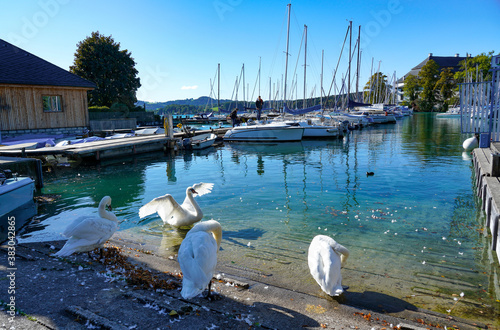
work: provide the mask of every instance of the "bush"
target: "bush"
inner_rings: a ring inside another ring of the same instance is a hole
[[[144,107],[140,106],[136,106],[132,108],[131,111],[132,112],[146,112],[146,109]]]
[[[417,106],[419,111],[424,112],[432,112],[434,107],[432,102],[431,102],[424,100],[417,100]]]
[[[88,108],[89,112],[109,112],[110,110],[110,108],[106,106],[92,106]]]
[[[113,103],[110,108],[111,111],[120,112],[122,113],[124,117],[127,117],[129,113],[129,108],[126,104],[115,102],[117,103]]]

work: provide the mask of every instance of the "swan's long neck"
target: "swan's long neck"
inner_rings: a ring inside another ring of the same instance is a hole
[[[111,211],[106,210],[106,206],[110,204],[111,201],[109,200],[104,199],[100,202],[98,211],[100,217],[103,218],[114,221],[118,221],[118,220],[114,213],[110,212]]]
[[[342,268],[343,267],[349,255],[349,250],[340,244],[336,242],[332,246],[333,250],[340,254],[341,264]]]
[[[196,214],[196,216],[203,216],[203,214],[197,202],[196,202],[192,192],[191,191],[192,188],[190,186],[186,191],[186,197],[189,201],[195,210]]]

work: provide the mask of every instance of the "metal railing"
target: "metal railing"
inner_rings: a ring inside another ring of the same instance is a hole
[[[460,84],[460,99],[461,121],[461,133],[482,135],[487,134],[489,140],[496,142],[500,141],[500,75],[500,68],[492,68],[492,81],[484,82],[473,82]]]

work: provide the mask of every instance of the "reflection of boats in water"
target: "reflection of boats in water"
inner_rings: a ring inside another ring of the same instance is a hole
[[[243,143],[234,143],[226,144],[227,149],[235,151],[241,154],[286,154],[301,153],[304,149],[301,140],[297,142],[291,142],[269,143],[251,143],[247,142]]]
[[[306,149],[319,149],[335,147],[341,147],[345,144],[344,143],[343,139],[325,140],[312,140],[308,139],[306,140],[302,140],[301,143],[305,150]]]
[[[229,150],[233,150],[242,154],[268,154],[270,155],[302,153],[307,150],[329,148],[343,148],[344,142],[342,139],[308,139],[297,142],[264,143],[234,143],[226,144],[226,146]]]

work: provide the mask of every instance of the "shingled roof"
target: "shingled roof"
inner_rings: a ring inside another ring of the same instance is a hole
[[[407,76],[411,75],[418,76],[419,73],[423,66],[430,60],[434,60],[438,65],[441,69],[444,68],[452,68],[452,72],[459,71],[460,67],[459,63],[468,57],[461,57],[457,54],[454,56],[434,56],[431,52],[428,57],[418,65],[411,69],[411,71],[398,80],[398,83],[402,83]]]
[[[49,86],[81,87],[90,89],[97,88],[95,84],[34,55],[19,48],[1,39],[0,40],[0,84],[38,85]]]

